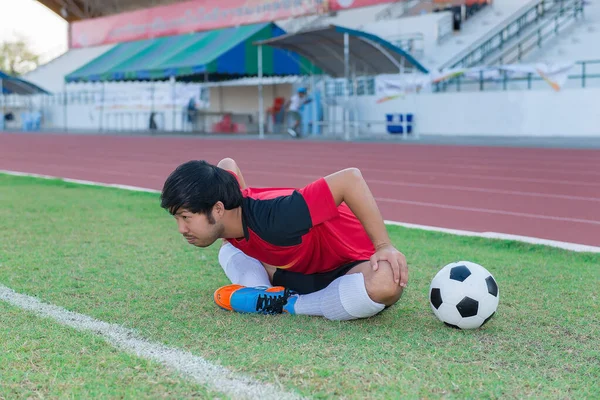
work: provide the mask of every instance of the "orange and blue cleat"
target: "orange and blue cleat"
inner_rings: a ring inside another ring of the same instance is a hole
[[[297,298],[292,291],[283,287],[249,287],[233,284],[218,288],[214,294],[214,300],[217,305],[226,310],[244,313],[273,314],[279,314],[284,313],[295,314],[293,306]]]

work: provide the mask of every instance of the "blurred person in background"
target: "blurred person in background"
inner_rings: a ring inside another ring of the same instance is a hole
[[[298,89],[297,94],[294,94],[286,104],[287,114],[287,121],[292,124],[287,131],[289,135],[295,138],[298,138],[302,135],[299,133],[299,129],[301,122],[301,111],[304,105],[310,102],[310,100],[307,96],[307,89],[303,87]]]

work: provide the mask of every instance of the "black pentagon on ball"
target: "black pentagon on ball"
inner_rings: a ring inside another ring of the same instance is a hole
[[[456,306],[456,307],[460,314],[464,318],[471,317],[477,315],[478,311],[478,301],[475,300],[468,297],[464,297]]]
[[[442,303],[442,299],[440,290],[439,288],[435,288],[431,290],[430,298],[431,304],[436,308],[434,309],[439,309]]]
[[[470,276],[471,274],[470,270],[464,265],[460,265],[460,266],[453,267],[450,272],[450,279],[462,282]]]
[[[486,280],[488,291],[492,296],[497,297],[498,293],[498,287],[496,282],[492,276],[489,276]]]

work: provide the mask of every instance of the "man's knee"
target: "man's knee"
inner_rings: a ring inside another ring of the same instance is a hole
[[[274,275],[277,270],[277,268],[268,264],[261,262],[267,273],[271,282],[273,281],[273,279]]]
[[[366,288],[370,298],[375,302],[389,306],[395,304],[400,298],[402,294],[403,288],[394,281],[392,266],[386,261],[379,261],[379,267],[377,271],[370,271],[365,281]]]

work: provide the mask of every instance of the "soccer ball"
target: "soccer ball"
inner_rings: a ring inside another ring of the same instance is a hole
[[[497,283],[493,276],[481,265],[467,261],[459,261],[444,266],[433,279],[430,286],[429,297],[431,308],[436,317],[449,326],[458,329],[475,329],[481,327],[491,319],[497,310],[499,299],[499,292]]]

